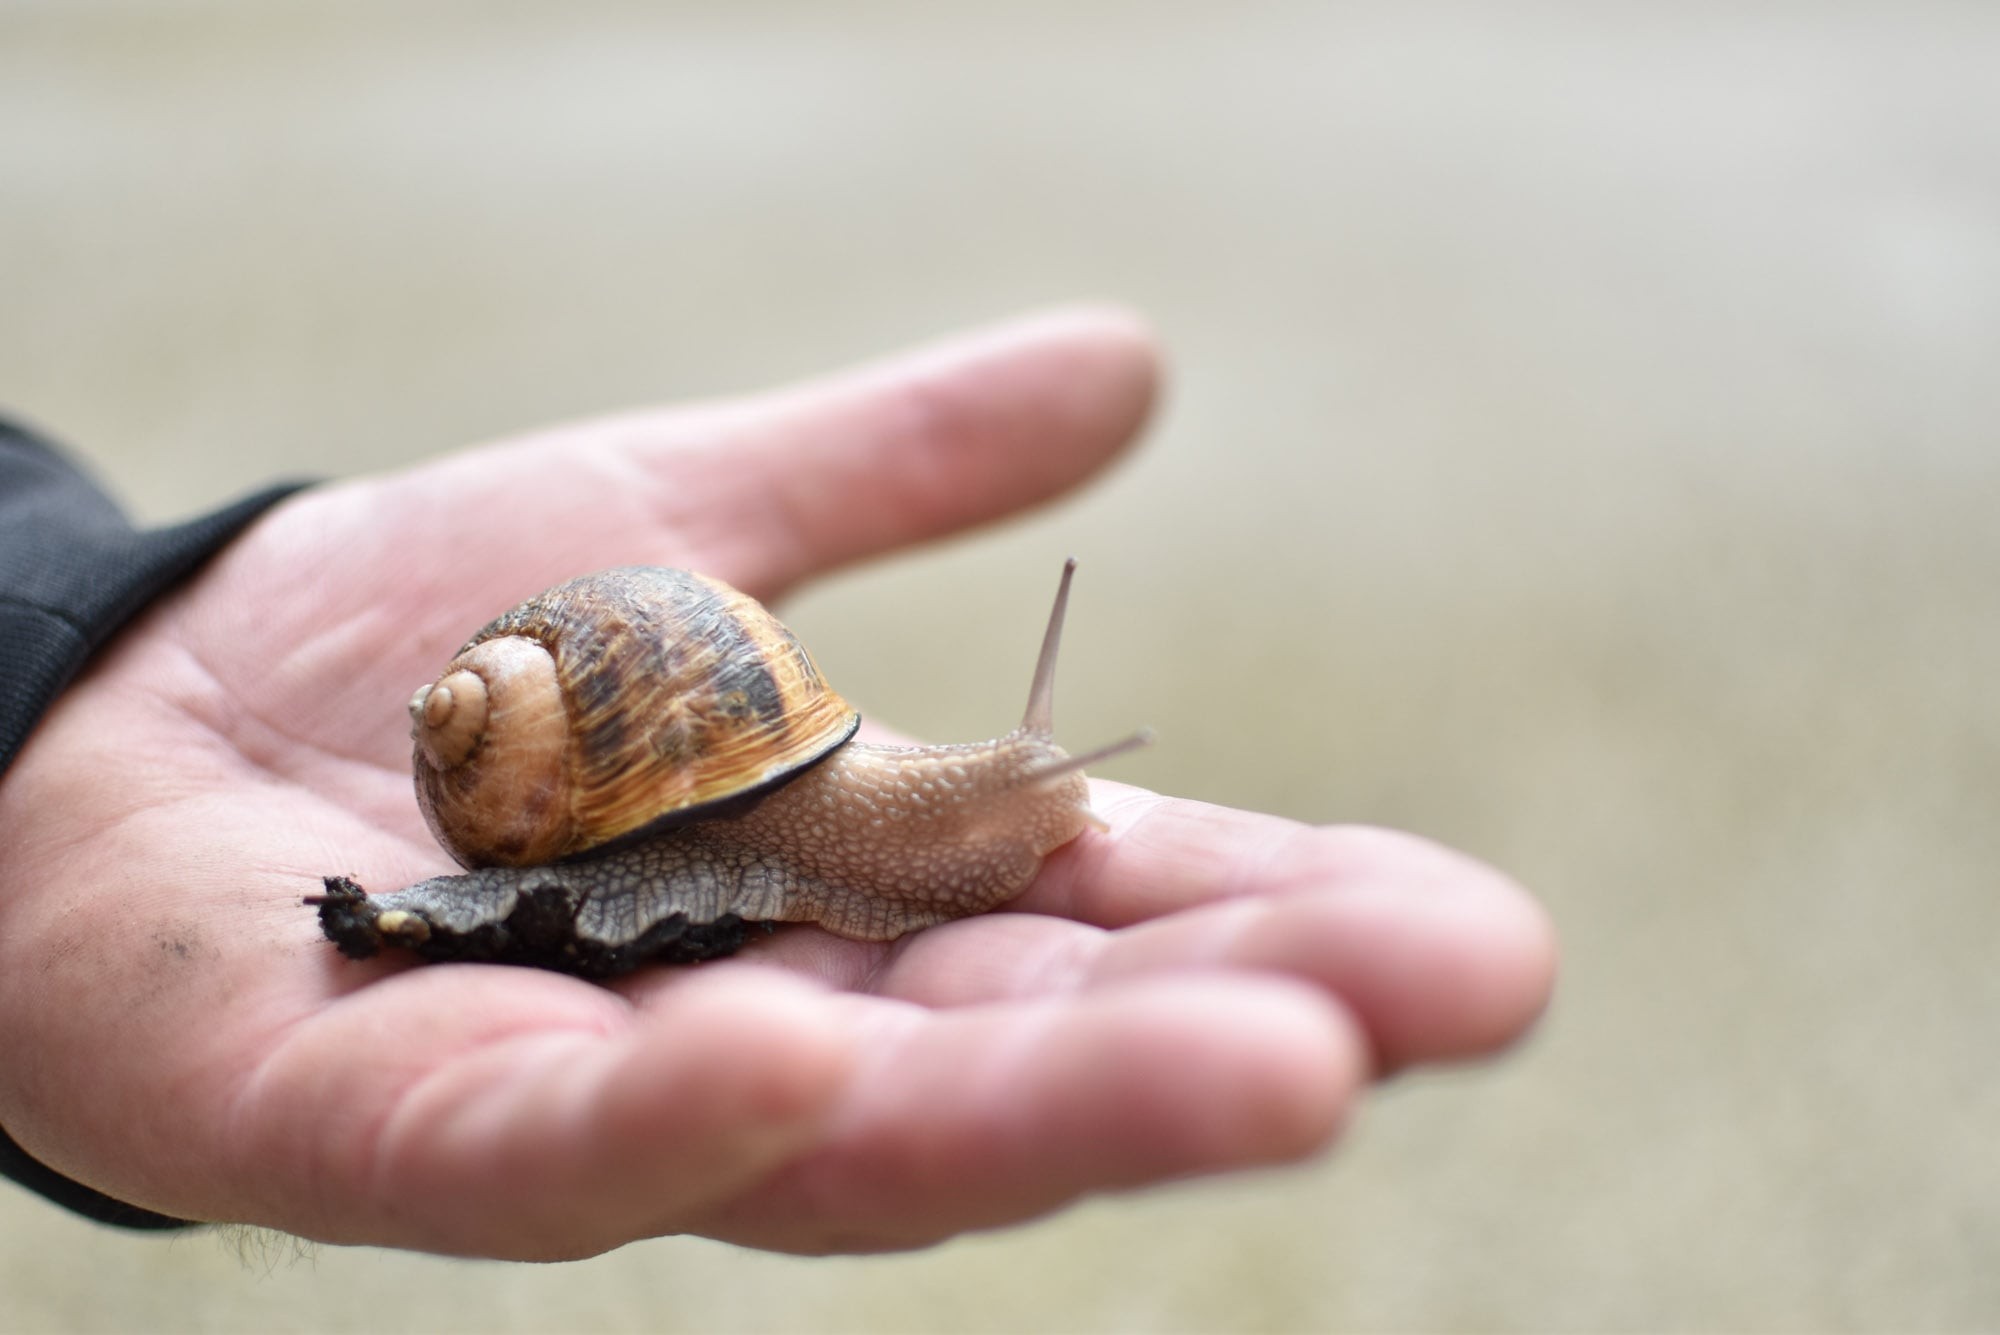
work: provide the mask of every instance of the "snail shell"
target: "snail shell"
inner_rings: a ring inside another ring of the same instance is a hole
[[[596,848],[638,831],[686,823],[781,784],[852,737],[860,716],[827,685],[802,644],[758,602],[719,581],[681,570],[635,567],[606,571],[558,585],[493,621],[464,646],[437,680],[411,699],[418,803],[439,843],[464,867],[539,865]]]
[[[1074,562],[1066,564],[1021,726],[990,742],[919,748],[853,743],[858,714],[829,688],[797,638],[751,598],[708,576],[656,568],[615,569],[561,584],[488,624],[411,703],[418,801],[439,841],[467,870],[373,898],[347,877],[326,877],[326,894],[311,897],[325,934],[354,958],[397,944],[434,959],[497,960],[607,977],[649,961],[690,961],[734,952],[752,923],[811,922],[855,939],[880,940],[1003,904],[1028,885],[1045,855],[1093,825],[1082,767],[1150,740],[1145,732],[1083,757],[1070,757],[1052,739],[1053,673]]]

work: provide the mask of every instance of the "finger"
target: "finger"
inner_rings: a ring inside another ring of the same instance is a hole
[[[637,412],[593,420],[448,457],[400,478],[315,501],[338,511],[323,526],[358,534],[342,553],[349,562],[379,562],[413,603],[438,583],[440,597],[475,581],[484,595],[517,598],[580,571],[629,562],[695,566],[768,599],[806,575],[1001,516],[1061,493],[1103,467],[1133,438],[1151,406],[1158,377],[1157,353],[1149,332],[1129,313],[1083,307],[1026,318],[794,388],[723,403]]]
[[[1388,1064],[1485,1051],[1518,1035],[1548,1003],[1557,957],[1553,930],[1545,911],[1515,883],[1482,864],[1417,837],[1364,827],[1316,827],[1101,783],[1093,798],[1114,826],[1109,836],[1086,835],[1049,858],[1036,882],[1010,908],[1121,928],[1211,905],[1262,899],[1266,905],[1136,936],[1113,953],[1158,961],[1201,949],[1200,933],[1234,934],[1235,964],[1301,974],[1333,987],[1361,1013]]]
[[[937,1013],[910,1012],[903,1024],[875,1033],[866,1063],[823,1145],[736,1202],[700,1217],[699,1230],[729,1240],[798,1252],[865,1251],[924,1245],[959,1232],[1032,1218],[1086,1194],[1197,1173],[1294,1160],[1323,1147],[1341,1126],[1364,1074],[1366,1059],[1346,1013],[1323,996],[1282,981],[1207,977],[1133,984],[1069,1000],[1043,1000]],[[881,1006],[879,1001],[851,997],[850,1005]]]
[[[1152,404],[1160,371],[1150,333],[1127,312],[1081,307],[1027,318],[744,404],[737,413],[693,431],[632,418],[619,431],[634,460],[661,483],[668,528],[685,536],[705,565],[762,597],[773,596],[808,575],[1015,512],[1068,490],[1103,467],[1134,438]]]
[[[1335,996],[1359,1021],[1382,1072],[1418,1063],[1484,1055],[1518,1039],[1545,1007],[1551,966],[1545,931],[1489,878],[1472,879],[1447,889],[1413,890],[1399,881],[1370,878],[1275,896],[1256,895],[1202,905],[1115,931],[1035,914],[1004,914],[949,924],[906,939],[873,973],[868,986],[877,993],[934,1007],[957,1007],[1019,997],[1082,993],[1148,978],[1223,971],[1292,978]]]
[[[683,985],[637,1012],[610,992],[550,975],[478,966],[447,966],[404,973],[355,993],[306,1026],[261,1073],[247,1123],[281,1144],[265,1146],[283,1162],[309,1165],[320,1214],[302,1221],[290,1208],[298,1183],[261,1219],[310,1237],[521,1259],[556,1259],[588,1254],[675,1226],[685,1211],[743,1186],[814,1142],[850,1072],[852,1036],[826,1012],[819,989],[775,971],[745,967],[682,972]]]

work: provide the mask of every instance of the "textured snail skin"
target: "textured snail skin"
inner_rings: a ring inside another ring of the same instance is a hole
[[[880,941],[1000,905],[1023,891],[1047,854],[1094,824],[1081,767],[1052,740],[1053,670],[1074,562],[1065,567],[1021,727],[991,742],[912,748],[851,743],[858,716],[831,691],[793,635],[752,600],[719,582],[685,572],[631,567],[561,584],[486,626],[411,703],[418,801],[440,842],[470,870],[372,897],[347,877],[329,877],[315,904],[324,934],[353,958],[400,946],[429,958],[513,962],[604,978],[650,962],[687,962],[735,952],[754,923],[809,922],[849,938]],[[1144,735],[1083,759],[1092,761],[1144,740]]]
[[[328,934],[350,955],[366,957],[387,943],[438,959],[471,958],[535,965],[595,977],[611,976],[647,962],[688,962],[734,952],[753,922],[812,922],[850,939],[887,940],[945,920],[986,911],[1021,893],[1048,852],[1077,836],[1090,821],[1084,776],[1074,771],[1038,781],[1033,772],[1067,757],[1050,739],[1019,731],[992,742],[923,748],[848,745],[739,816],[696,823],[629,842],[610,852],[540,867],[487,868],[429,880],[370,899],[343,878],[330,878],[320,912]]]

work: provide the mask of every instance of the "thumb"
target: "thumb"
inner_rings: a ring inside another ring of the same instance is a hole
[[[696,478],[709,506],[702,521],[687,520],[710,567],[761,596],[773,596],[801,578],[853,561],[991,521],[1060,495],[1105,467],[1134,439],[1150,411],[1159,381],[1158,353],[1149,331],[1128,313],[1105,308],[1072,308],[1001,325],[745,404],[735,429],[719,430],[692,445],[635,440],[632,453],[673,484]]]
[[[521,594],[588,569],[627,563],[685,564],[721,577],[764,599],[817,572],[1007,515],[1060,494],[1104,467],[1132,440],[1151,409],[1160,373],[1154,340],[1136,316],[1111,308],[1078,306],[1029,316],[785,389],[714,403],[636,411],[574,424],[450,457],[408,476],[432,506],[439,495],[459,496],[458,512],[472,515],[532,507],[539,520],[531,532],[506,532],[483,523],[448,542],[460,557],[482,547],[481,570],[510,571]]]

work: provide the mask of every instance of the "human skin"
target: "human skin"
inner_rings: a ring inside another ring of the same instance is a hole
[[[403,699],[493,612],[578,571],[634,562],[696,567],[770,601],[819,572],[1011,513],[1072,488],[1112,460],[1143,423],[1159,377],[1151,336],[1129,315],[1086,308],[1047,314],[765,397],[592,420],[305,492],[283,503],[117,637],[49,712],[0,786],[0,1124],[43,1162],[118,1198],[183,1218],[265,1225],[318,1240],[525,1259],[584,1257],[638,1238],[684,1232],[801,1253],[907,1248],[1040,1215],[1088,1193],[1309,1157],[1332,1141],[1371,1081],[1403,1067],[1492,1053],[1524,1033],[1550,994],[1556,949],[1546,915],[1502,875],[1418,838],[1365,828],[1317,828],[1093,781],[1093,805],[1112,825],[1059,850],[1009,908],[876,945],[788,927],[722,962],[646,970],[609,986],[514,967],[342,959],[300,901],[330,871],[385,887],[450,870],[412,800]]]

